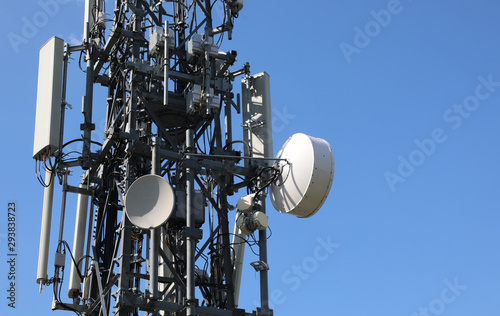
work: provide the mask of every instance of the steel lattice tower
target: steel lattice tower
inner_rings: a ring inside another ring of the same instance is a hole
[[[278,211],[302,217],[309,217],[316,213],[327,197],[333,180],[334,164],[331,148],[326,141],[301,134],[290,137],[274,159],[273,150],[269,75],[264,72],[251,76],[249,63],[233,70],[237,51],[219,52],[222,36],[231,39],[234,22],[243,6],[243,0],[115,0],[113,13],[106,11],[104,0],[86,0],[83,44],[72,46],[54,36],[40,50],[36,124],[33,156],[40,172],[45,169],[45,179],[38,178],[45,188],[37,279],[40,286],[51,285],[54,291],[53,308],[88,315],[136,315],[140,313],[168,315],[270,315],[268,286],[266,197],[269,189],[273,205]],[[85,72],[86,84],[82,104],[83,122],[80,126],[81,138],[64,141],[64,130],[68,66],[71,54],[79,54],[79,66]],[[238,308],[245,245],[250,235],[257,245],[259,260],[250,263],[260,275],[260,307],[250,312]],[[58,180],[62,187],[61,213],[53,277],[47,274],[54,186]],[[73,245],[69,245],[63,238],[67,193],[78,194]],[[91,112],[105,108],[105,129],[102,143],[92,139],[95,128]],[[234,231],[230,232],[230,208],[227,198],[242,190],[247,190],[236,205]],[[233,139],[232,123],[234,113],[238,114],[243,130],[242,140]],[[97,84],[107,88],[107,100],[94,100],[94,88]],[[79,186],[71,185],[70,170],[84,171]],[[68,280],[68,303],[60,297],[64,280]],[[241,96],[232,92],[236,77],[241,77]],[[70,269],[68,278],[63,278],[65,267]],[[69,150],[78,143],[82,151]],[[218,19],[214,19],[214,8],[219,8]],[[235,143],[242,143],[243,150],[236,150]]]
[[[233,150],[232,127],[232,107],[240,114],[240,98],[233,94],[233,82],[237,76],[243,76],[247,86],[246,97],[250,101],[253,83],[248,64],[234,72],[229,69],[236,61],[236,51],[219,52],[214,37],[226,36],[230,39],[235,19],[243,5],[242,1],[228,0],[220,1],[223,18],[217,25],[212,13],[217,1],[204,0],[134,1],[115,0],[112,18],[105,13],[104,1],[86,0],[84,43],[78,46],[64,45],[61,121],[63,127],[68,59],[72,53],[80,53],[85,61],[86,88],[83,100],[82,151],[78,159],[65,159],[62,131],[57,148],[41,153],[37,159],[46,163],[46,195],[51,193],[55,179],[60,178],[63,184],[63,199],[68,192],[79,193],[79,207],[73,248],[69,292],[72,303],[63,303],[58,294],[67,245],[60,234],[55,263],[56,270],[53,278],[44,277],[43,270],[37,280],[40,285],[54,283],[54,309],[70,310],[89,315],[136,315],[141,311],[171,315],[252,315],[236,307],[233,277],[235,266],[232,261],[234,241],[230,239],[227,197],[244,187],[253,197],[254,209],[264,212],[265,188],[277,173],[270,160],[258,155],[246,141],[244,153]],[[176,203],[174,215],[165,223],[154,229],[142,229],[132,224],[124,211],[124,195],[135,180],[147,174],[155,174],[166,178],[175,191]],[[92,110],[104,108],[102,102],[93,103],[93,91],[96,84],[107,87],[105,135],[99,150],[91,150],[93,129]],[[262,307],[252,314],[271,315],[267,296],[266,229],[259,231],[259,237]],[[79,187],[68,185],[69,168],[84,169],[83,179]],[[85,235],[87,217],[92,230],[85,245],[79,236]],[[249,121],[247,128],[251,130],[254,123]],[[87,211],[89,197],[91,208]]]

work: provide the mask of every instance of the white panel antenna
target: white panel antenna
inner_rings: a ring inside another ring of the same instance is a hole
[[[90,37],[90,30],[92,30],[95,23],[95,16],[96,0],[85,0],[84,24],[84,30],[83,35],[84,43],[88,41]]]
[[[37,89],[36,116],[34,141],[33,158],[41,161],[46,157],[50,156],[59,148],[60,132],[60,124],[62,97],[62,78],[64,42],[61,38],[53,37],[44,44],[40,50],[39,55],[38,85]]]
[[[244,141],[251,147],[251,152],[245,147],[245,155],[257,158],[273,158],[273,152],[272,121],[271,110],[270,77],[265,71],[258,74],[242,79],[242,100],[243,104],[242,111],[243,124],[244,130],[243,135]],[[258,165],[269,165],[270,161],[254,160],[249,164]]]

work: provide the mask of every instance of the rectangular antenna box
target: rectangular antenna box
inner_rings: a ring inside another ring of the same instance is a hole
[[[53,37],[41,47],[39,54],[38,83],[37,88],[36,113],[33,154],[33,159],[42,160],[46,157],[50,156],[59,148],[60,134],[60,126],[62,95],[62,77],[64,42],[61,38]]]
[[[171,215],[169,221],[173,223],[179,223],[184,226],[186,222],[186,191],[181,189],[175,189],[175,194],[176,198],[175,202],[175,206]],[[194,215],[195,227],[198,228],[202,226],[205,221],[205,199],[202,192],[199,190],[193,190],[193,197],[191,202],[193,214]]]
[[[259,158],[273,158],[272,116],[271,109],[270,77],[265,71],[241,80],[242,86],[242,114],[244,130],[243,139],[251,148],[251,153],[246,147],[244,155]],[[268,165],[270,161],[255,160],[252,164],[263,165]],[[247,166],[248,162],[246,159],[245,163]]]

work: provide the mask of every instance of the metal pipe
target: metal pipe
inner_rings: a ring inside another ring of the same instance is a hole
[[[42,217],[41,224],[40,241],[38,261],[37,276],[36,282],[40,284],[40,293],[43,284],[46,284],[48,278],[47,273],[48,257],[50,238],[51,225],[52,213],[53,199],[54,185],[54,174],[48,169],[46,169],[45,179],[45,183],[50,185],[45,187],[44,191],[44,195]]]
[[[59,155],[62,155],[64,129],[65,109],[67,104],[66,100],[67,80],[68,61],[69,57],[69,53],[68,51],[69,45],[67,42],[64,47],[63,68],[62,92],[61,104],[60,121],[60,128],[59,147],[58,145],[59,151]]]
[[[169,70],[170,64],[169,53],[169,49],[168,45],[169,41],[168,27],[169,27],[168,21],[165,21],[164,40],[164,56],[163,60],[164,74],[164,91],[163,100],[164,106],[168,106],[168,86]]]
[[[185,9],[187,6],[186,0],[180,0],[172,2],[174,11],[174,23],[177,27],[177,45],[178,55],[181,60],[185,60],[186,56],[186,49],[184,43],[186,39],[185,24],[186,20]],[[176,84],[175,90],[176,94],[182,92],[186,86],[186,81],[178,80]],[[186,72],[186,67],[182,61],[179,65],[179,71],[182,73]]]
[[[219,183],[218,199],[219,201],[218,205],[220,212],[219,216],[222,245],[230,245],[229,232],[229,227],[227,203],[227,195],[228,177],[226,176],[221,179],[221,183]],[[234,309],[234,298],[233,275],[233,267],[231,259],[231,251],[230,247],[222,247],[223,269],[224,271],[227,289],[227,304],[226,302],[227,309]]]
[[[121,236],[120,239],[121,243],[120,252],[121,261],[119,267],[118,291],[117,302],[117,306],[124,305],[127,301],[126,294],[132,286],[131,278],[130,274],[131,260],[132,254],[131,256],[132,241],[131,237],[132,233],[132,226],[127,216],[123,214],[121,222],[120,232]],[[116,314],[117,316],[129,315],[133,311],[130,307],[126,308],[121,307]]]
[[[166,230],[163,226],[160,228],[159,239],[159,246],[165,253],[166,257],[169,262],[173,262],[173,255],[167,244],[166,239],[168,235]],[[153,170],[159,174],[161,171],[161,156],[159,150],[161,139],[160,137],[156,137],[155,139],[153,155],[152,154],[153,166]],[[160,256],[158,264],[158,275],[161,277],[172,277],[173,275],[164,259]],[[163,283],[159,285],[159,291],[164,291],[167,286]],[[166,298],[163,296],[158,298],[161,301],[166,301],[164,300],[173,301],[170,299],[170,295]],[[157,253],[159,253],[160,249],[157,249]]]
[[[93,87],[94,67],[94,62],[90,55],[91,45],[89,45],[89,50],[87,54],[88,62],[87,60],[86,75],[86,90],[85,95],[83,99],[83,105],[82,112],[84,116],[83,133],[82,164],[82,168],[85,170],[90,167],[90,157],[91,133],[93,129],[92,120]]]
[[[63,239],[64,226],[65,214],[66,203],[67,191],[67,183],[69,171],[67,169],[63,171],[64,174],[62,198],[61,206],[60,223],[59,229],[58,244],[57,251],[60,252],[61,247],[61,243]]]
[[[158,299],[158,241],[159,237],[157,233],[159,229],[155,228],[151,228],[150,231],[150,289],[151,299]]]
[[[157,254],[158,254],[161,248],[165,253],[167,258],[171,263],[173,259],[173,255],[168,247],[165,241],[167,233],[163,226],[159,228],[159,237],[157,232],[155,238],[159,238],[159,242],[154,246]],[[155,136],[154,141],[152,156],[152,169],[155,174],[160,174],[161,170],[161,163],[159,149],[161,138]],[[172,272],[168,268],[162,257],[159,257],[156,265],[158,266],[157,273],[158,277],[172,277]],[[154,288],[159,291],[163,291],[165,289],[165,285],[163,283]],[[159,300],[163,300],[163,297],[158,297]],[[153,247],[153,244],[150,246]],[[155,282],[158,283],[158,281]]]
[[[129,306],[124,306],[128,301],[128,293],[133,285],[133,280],[130,274],[131,270],[132,248],[132,225],[127,216],[123,213],[120,226],[120,252],[119,257],[121,258],[119,268],[119,273],[116,305],[119,307],[115,309],[115,315],[120,316],[128,316],[136,310]],[[132,182],[131,178],[133,173],[131,165],[128,160],[125,165],[126,167],[126,175],[124,183],[125,190],[128,190]],[[123,197],[121,199],[123,202]]]
[[[270,315],[269,304],[268,278],[268,269],[262,269],[260,272],[260,281],[261,303],[261,307],[264,315]],[[268,258],[267,257],[267,230],[259,230],[259,260],[267,265]],[[260,208],[259,210],[265,214],[265,194],[258,202]]]
[[[204,79],[203,78],[204,85],[202,88],[202,94],[201,98],[203,99],[205,96],[209,96],[206,101],[206,111],[207,115],[210,115],[211,111],[210,100],[209,98],[213,97],[210,93],[210,86],[211,72],[210,57],[209,53],[210,47],[209,45],[205,45],[205,58]],[[205,36],[205,41],[208,41],[208,36],[206,31]],[[208,28],[206,28],[207,32]]]
[[[83,132],[82,167],[84,170],[90,168],[90,151],[92,124],[92,114],[93,92],[94,68],[94,61],[92,57],[93,46],[90,32],[95,22],[94,16],[95,12],[91,12],[96,8],[96,0],[85,0],[84,31],[84,45],[86,45],[87,52],[86,56],[87,60],[86,75],[86,86],[85,95],[83,99],[82,112],[84,116]]]
[[[232,150],[232,119],[231,110],[232,106],[230,102],[225,100],[224,105],[225,125],[225,142],[227,150]]]
[[[191,316],[195,315],[196,302],[195,295],[195,276],[194,272],[195,266],[195,260],[194,262],[195,255],[196,239],[189,236],[187,237],[186,254],[186,267],[187,281],[186,285],[187,289],[187,316]],[[187,229],[194,228],[194,216],[192,206],[192,202],[194,195],[194,176],[191,168],[186,168],[186,225]],[[191,153],[193,146],[193,137],[194,133],[193,129],[186,129],[186,146],[187,153]],[[190,160],[190,155],[186,155],[186,159]]]
[[[151,298],[156,300],[158,297],[158,249],[159,251],[158,242],[159,237],[158,234],[159,230],[156,228],[151,228],[150,231],[150,278],[149,283]],[[152,174],[159,174],[160,169],[160,165],[158,149],[159,145],[159,138],[155,136],[154,143],[152,149]]]
[[[85,272],[89,270],[91,263],[91,258],[90,253],[93,228],[92,222],[93,218],[94,204],[91,199],[90,211],[88,213],[88,224],[89,222],[87,233],[86,251],[85,268],[82,272],[84,275],[82,299],[85,301],[88,300],[90,287],[90,281],[91,277]]]

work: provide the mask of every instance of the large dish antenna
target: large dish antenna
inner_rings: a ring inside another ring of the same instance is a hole
[[[158,227],[165,223],[169,218],[173,211],[175,203],[175,195],[171,186],[165,179],[157,175],[148,174],[141,177],[134,181],[126,193],[124,201],[126,213],[131,222],[136,226],[143,229],[150,229]]]
[[[313,215],[318,211],[325,201],[329,193],[332,183],[334,175],[334,158],[332,150],[329,144],[324,140],[299,133],[293,135],[283,144],[276,157],[279,161],[281,169],[281,173],[277,180],[271,185],[270,189],[271,201],[276,210],[283,213],[294,215],[301,218],[309,217]]]

